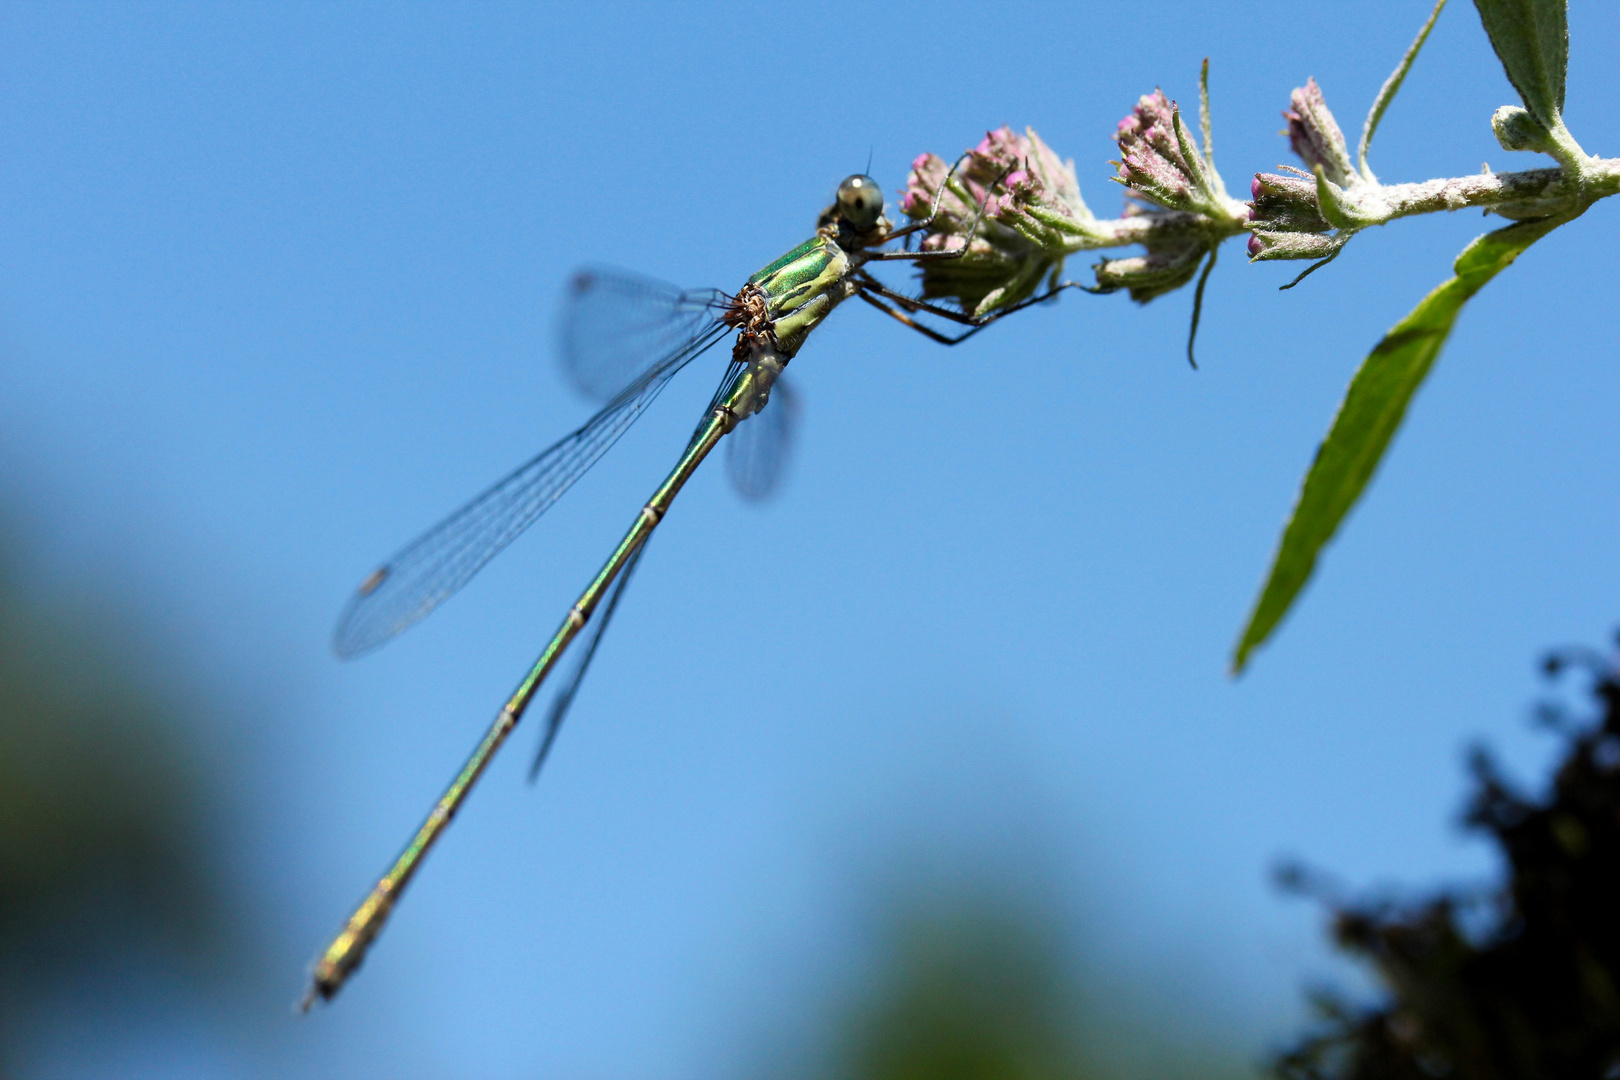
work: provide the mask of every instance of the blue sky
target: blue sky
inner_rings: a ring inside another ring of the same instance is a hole
[[[440,613],[374,657],[340,665],[327,647],[342,600],[380,558],[589,414],[557,374],[549,342],[561,284],[579,263],[609,261],[687,285],[729,288],[806,236],[839,179],[866,166],[893,193],[916,153],[955,154],[995,125],[1033,125],[1077,170],[1092,209],[1117,212],[1110,133],[1141,92],[1194,101],[1199,61],[1210,57],[1217,161],[1232,188],[1288,159],[1278,110],[1313,75],[1350,133],[1426,13],[1422,4],[1312,5],[1251,4],[643,7],[606,2],[572,7],[11,5],[0,27],[0,478],[43,581],[115,593],[195,671],[220,720],[203,735],[230,764],[229,849],[280,961],[261,1026],[221,1034],[179,998],[124,1028],[67,1012],[49,1045],[57,1073],[257,1074],[266,1064],[339,1074],[666,1077],[744,1071],[855,953],[862,899],[899,867],[925,864],[1043,883],[1131,1008],[1229,1038],[1253,1057],[1294,1029],[1303,983],[1334,974],[1312,906],[1277,895],[1268,868],[1297,854],[1359,886],[1489,875],[1490,855],[1455,829],[1466,745],[1485,738],[1529,776],[1551,749],[1525,722],[1543,646],[1605,640],[1620,617],[1620,489],[1614,485],[1616,207],[1605,203],[1532,249],[1468,309],[1373,487],[1280,635],[1235,683],[1226,662],[1299,481],[1355,364],[1489,222],[1464,213],[1375,229],[1297,290],[1277,292],[1298,266],[1246,264],[1232,243],[1209,285],[1196,374],[1182,358],[1189,294],[1149,305],[1074,294],[945,351],[857,304],[837,313],[795,360],[804,435],[785,491],[762,509],[739,503],[716,466],[699,473],[657,535],[538,790],[521,782],[535,732],[522,729],[429,862],[355,984],[312,1019],[287,1019],[306,964],[404,840],[679,449],[721,363],[693,365],[589,479]],[[1542,165],[1496,146],[1487,118],[1513,97],[1469,5],[1457,0],[1443,17],[1377,138],[1372,166],[1388,181]],[[1580,0],[1572,9],[1568,125],[1591,153],[1620,150],[1620,17]]]

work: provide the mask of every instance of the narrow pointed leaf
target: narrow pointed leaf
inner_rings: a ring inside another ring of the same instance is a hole
[[[1482,22],[1509,79],[1520,95],[1527,110],[1550,131],[1559,129],[1564,104],[1568,46],[1566,0],[1475,0]]]
[[[1437,0],[1429,17],[1404,55],[1378,92],[1364,124],[1358,147],[1358,167],[1363,178],[1369,181],[1375,180],[1367,162],[1370,144],[1384,113],[1394,98],[1445,5],[1448,0]]]
[[[1312,573],[1319,553],[1367,486],[1401,422],[1411,400],[1431,368],[1466,301],[1529,246],[1571,216],[1519,223],[1481,236],[1468,245],[1454,263],[1455,276],[1436,288],[1381,340],[1356,372],[1330,429],[1309,470],[1262,591],[1236,649],[1232,665],[1234,674],[1242,671],[1252,650],[1264,642],[1281,622]]]

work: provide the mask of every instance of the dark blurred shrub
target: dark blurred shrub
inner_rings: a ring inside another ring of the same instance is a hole
[[[0,1020],[0,1058],[7,1040],[21,1037],[15,1021],[49,993],[72,992],[74,981],[137,950],[147,962],[155,956],[197,973],[216,962],[231,925],[216,869],[218,850],[207,825],[218,816],[206,797],[205,770],[186,742],[188,708],[172,701],[170,673],[142,669],[116,640],[117,616],[94,602],[69,608],[26,595],[11,564],[0,550]]]
[[[1507,879],[1495,889],[1443,891],[1420,902],[1329,900],[1337,945],[1370,965],[1388,992],[1382,1003],[1362,1007],[1333,994],[1318,995],[1321,1025],[1276,1062],[1276,1074],[1289,1080],[1398,1080],[1445,1077],[1461,1080],[1571,1080],[1620,1077],[1620,673],[1593,653],[1569,649],[1546,659],[1550,679],[1573,666],[1592,672],[1596,715],[1577,719],[1558,703],[1543,704],[1539,719],[1565,742],[1565,754],[1546,793],[1538,798],[1514,790],[1482,749],[1472,757],[1475,788],[1465,821],[1502,849]],[[1285,871],[1285,883],[1315,892],[1308,874]]]

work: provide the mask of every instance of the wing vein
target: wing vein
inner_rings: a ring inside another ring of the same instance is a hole
[[[345,659],[371,651],[418,621],[466,584],[480,569],[555,503],[618,439],[687,363],[722,339],[729,328],[717,321],[702,326],[637,376],[587,422],[490,487],[401,550],[363,584],[343,611],[334,638],[334,650]]]

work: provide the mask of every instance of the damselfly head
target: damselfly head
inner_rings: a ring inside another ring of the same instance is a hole
[[[865,232],[875,227],[881,217],[884,207],[884,197],[876,181],[864,174],[856,174],[848,177],[839,186],[836,197],[837,210],[846,222],[858,232]]]

